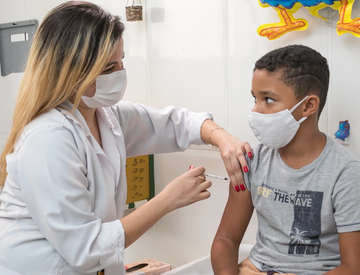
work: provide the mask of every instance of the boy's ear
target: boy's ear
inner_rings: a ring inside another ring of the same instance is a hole
[[[303,111],[303,117],[307,117],[312,115],[318,111],[320,101],[318,97],[315,95],[309,95],[307,99],[305,101],[305,108]]]

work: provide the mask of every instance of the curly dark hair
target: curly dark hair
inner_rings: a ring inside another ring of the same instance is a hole
[[[259,59],[255,64],[254,71],[260,69],[265,69],[271,73],[280,73],[280,79],[284,84],[293,89],[296,99],[301,100],[306,96],[312,94],[317,95],[320,101],[319,106],[319,117],[326,102],[330,74],[327,59],[323,57],[320,53],[309,47],[302,45],[291,45],[276,49],[268,53]]]

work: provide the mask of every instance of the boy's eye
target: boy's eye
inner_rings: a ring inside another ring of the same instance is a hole
[[[254,102],[257,102],[257,100],[255,96],[253,96],[254,100]]]
[[[266,103],[270,103],[274,102],[274,100],[268,97],[265,98]]]

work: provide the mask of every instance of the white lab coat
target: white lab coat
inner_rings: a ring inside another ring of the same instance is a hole
[[[182,151],[192,144],[203,144],[200,135],[200,129],[204,120],[212,118],[210,113],[194,113],[185,109],[171,106],[161,110],[128,102],[121,102],[111,108],[97,108],[97,116],[101,134],[103,150],[92,135],[81,113],[77,110],[72,114],[61,108],[54,109],[38,117],[25,127],[15,147],[14,153],[7,156],[7,166],[8,176],[0,198],[0,274],[64,274],[68,275],[93,274],[105,268],[105,275],[124,274],[124,232],[121,222],[126,202],[127,189],[125,167],[126,157],[147,154]],[[73,107],[68,100],[62,106],[69,110]]]

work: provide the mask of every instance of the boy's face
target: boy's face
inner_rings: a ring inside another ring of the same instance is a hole
[[[266,69],[255,70],[252,81],[252,94],[256,103],[251,111],[265,114],[269,114],[276,113],[282,111],[286,109],[290,109],[297,104],[300,100],[296,100],[295,95],[293,89],[284,84],[279,78],[281,72],[274,73],[270,74]],[[298,108],[291,114],[298,120],[303,116],[299,113],[302,111]]]

